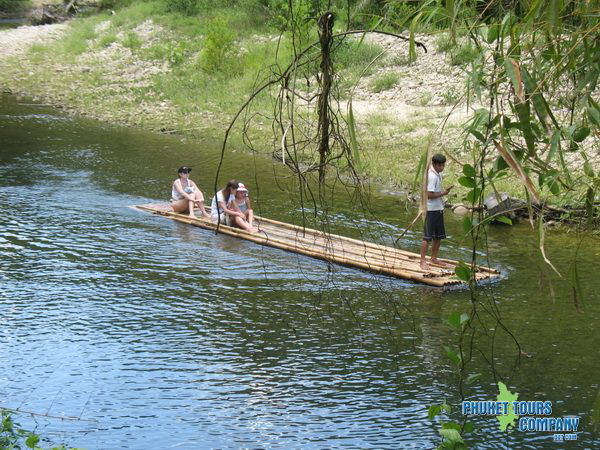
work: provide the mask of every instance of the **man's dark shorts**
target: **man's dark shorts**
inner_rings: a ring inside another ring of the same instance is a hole
[[[424,230],[424,235],[423,239],[427,241],[431,241],[433,239],[442,239],[446,238],[445,228],[444,224],[443,209],[438,211],[429,211],[427,212]]]

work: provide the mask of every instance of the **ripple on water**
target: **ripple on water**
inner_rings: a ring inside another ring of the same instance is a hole
[[[111,135],[106,144],[76,142],[86,131],[81,125],[44,115],[20,114],[2,122],[44,131],[26,139],[11,135],[10,142],[20,142],[9,162],[0,166],[0,208],[10,213],[0,215],[0,304],[3,322],[0,332],[0,397],[4,406],[83,419],[75,421],[38,420],[37,431],[71,447],[104,448],[162,448],[239,447],[323,447],[432,448],[439,438],[427,415],[428,404],[440,403],[455,386],[454,372],[440,355],[448,330],[441,324],[448,301],[462,306],[460,294],[444,297],[405,281],[386,278],[222,236],[126,208],[155,199],[117,193],[118,188],[151,192],[157,178],[142,179],[133,187],[125,166],[143,166],[149,156]],[[393,234],[395,228],[388,223],[354,218],[348,211],[335,218],[370,230],[374,234]],[[157,167],[176,166],[184,151],[159,148]],[[408,314],[397,305],[423,309],[415,330]],[[406,246],[415,245],[413,233],[406,234]],[[475,391],[483,399],[487,387]],[[491,425],[482,423],[480,428],[487,432]]]

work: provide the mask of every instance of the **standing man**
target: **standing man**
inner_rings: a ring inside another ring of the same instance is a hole
[[[420,267],[425,270],[429,270],[430,268],[426,261],[426,255],[428,250],[429,242],[432,241],[431,264],[442,267],[453,267],[437,259],[442,239],[446,238],[443,213],[444,205],[442,197],[447,195],[454,186],[450,186],[447,190],[442,190],[442,173],[444,169],[446,161],[446,157],[442,154],[437,154],[432,157],[432,163],[428,170],[427,185],[427,210],[425,220],[424,235],[421,247],[420,263]]]

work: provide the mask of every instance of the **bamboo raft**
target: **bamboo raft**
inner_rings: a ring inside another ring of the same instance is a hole
[[[240,229],[221,224],[218,228],[219,233],[233,236],[257,243],[356,268],[440,287],[464,283],[455,276],[453,268],[440,268],[431,265],[429,271],[420,268],[420,258],[418,254],[382,245],[323,232],[261,217],[255,216],[255,225],[261,230],[257,233],[250,233]],[[148,204],[146,205],[135,205],[137,209],[154,213],[176,221],[215,231],[217,230],[217,224],[205,218],[191,218],[186,214],[175,213],[169,204]],[[476,270],[477,281],[489,280],[499,277],[500,271],[479,265]],[[458,265],[457,261],[439,258],[440,260],[453,266]]]

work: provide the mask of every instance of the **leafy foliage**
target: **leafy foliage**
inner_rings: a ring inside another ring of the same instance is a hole
[[[210,73],[222,73],[227,72],[229,74],[241,71],[240,62],[235,59],[235,49],[233,44],[235,40],[235,34],[228,25],[227,21],[222,18],[215,18],[211,23],[206,33],[204,47],[201,54],[199,63],[200,67]]]
[[[167,11],[174,12],[178,12],[187,15],[195,15],[199,13],[203,2],[200,0],[166,0],[164,1]]]
[[[399,82],[400,78],[399,74],[395,72],[389,72],[377,77],[373,80],[371,84],[371,88],[373,92],[378,93],[392,88]]]
[[[21,444],[24,443],[26,447],[31,449],[38,448],[37,445],[40,439],[38,435],[29,432],[21,428],[18,423],[15,423],[10,413],[2,409],[0,415],[1,420],[0,425],[0,448],[5,449],[16,449],[21,448]]]
[[[11,13],[19,11],[24,9],[30,4],[30,0],[0,0],[0,13]]]

